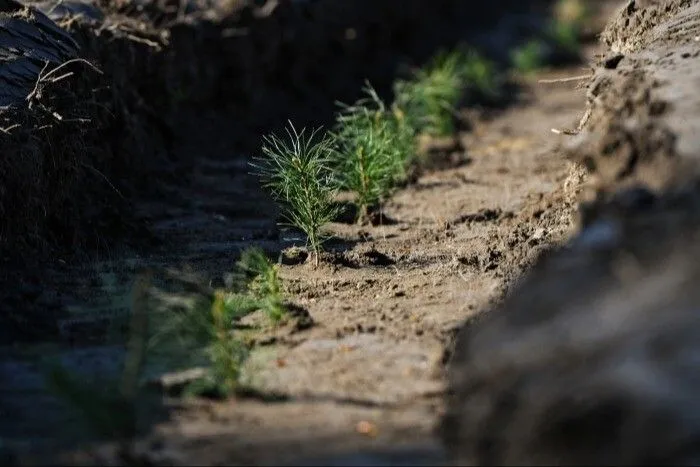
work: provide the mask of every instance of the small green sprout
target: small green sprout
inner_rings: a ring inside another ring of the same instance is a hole
[[[264,185],[282,206],[284,216],[290,225],[297,227],[305,233],[315,258],[315,265],[318,265],[323,239],[321,228],[336,217],[339,208],[333,203],[337,190],[337,184],[331,167],[333,151],[330,138],[317,138],[317,129],[307,137],[304,130],[298,132],[290,122],[286,141],[274,135],[266,136],[262,150],[265,157],[256,158],[257,162],[252,164]]]
[[[262,250],[258,248],[252,248],[244,251],[238,264],[239,269],[248,275],[252,276],[248,286],[248,290],[257,302],[259,306],[272,322],[278,322],[288,313],[284,303],[282,285],[279,276],[279,266],[272,263]]]
[[[231,320],[232,310],[231,304],[228,300],[228,295],[222,291],[216,291],[209,312],[208,320],[209,332],[208,342],[204,349],[210,363],[209,370],[205,376],[190,383],[185,389],[185,396],[192,396],[205,394],[220,398],[230,397],[238,390],[242,367],[248,356],[248,349],[233,333]]]
[[[484,98],[490,99],[499,97],[501,92],[501,80],[497,73],[494,63],[480,55],[476,50],[469,49],[465,51],[463,56],[460,75],[469,94],[471,99],[476,100]]]
[[[462,96],[463,88],[463,79],[461,67],[461,55],[457,52],[439,54],[426,68],[417,71],[412,80],[400,80],[395,83],[394,90],[396,105],[404,111],[410,125],[420,131],[431,135],[442,136],[454,133],[454,109]]]
[[[393,190],[398,181],[405,177],[407,166],[413,154],[414,131],[403,118],[402,114],[389,110],[373,88],[368,85],[365,89],[367,97],[359,100],[353,105],[340,104],[341,110],[337,117],[337,124],[332,135],[335,145],[335,166],[341,188],[354,192],[359,209],[358,222],[366,219],[370,210],[379,206]]]
[[[515,69],[524,74],[530,74],[542,68],[545,64],[547,47],[545,43],[540,40],[534,39],[529,41],[525,44],[515,49],[511,53],[511,59]]]

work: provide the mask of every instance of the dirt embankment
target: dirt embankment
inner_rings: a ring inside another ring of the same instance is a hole
[[[569,149],[573,158],[585,165],[594,176],[595,188],[599,195],[641,183],[648,188],[661,190],[675,188],[698,179],[698,148],[700,144],[700,122],[695,117],[700,110],[700,101],[696,93],[700,75],[700,69],[697,65],[700,25],[697,19],[700,9],[696,2],[679,0],[670,2],[628,2],[606,28],[601,38],[609,50],[599,64],[588,90],[589,107],[588,124],[571,142]]]
[[[579,134],[573,137],[568,148],[571,157],[585,166],[589,175],[583,190],[579,233],[558,251],[548,253],[510,293],[505,301],[459,334],[451,367],[452,394],[441,432],[454,458],[464,463],[495,465],[519,463],[617,465],[638,465],[643,463],[694,464],[698,458],[699,412],[695,395],[700,390],[696,358],[700,331],[697,240],[700,228],[698,178],[700,94],[700,1],[628,1],[612,19],[602,37],[609,51],[598,65],[588,89],[589,109]]]

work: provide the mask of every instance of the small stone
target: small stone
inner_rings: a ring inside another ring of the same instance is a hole
[[[376,437],[378,433],[378,429],[375,423],[367,421],[361,421],[357,423],[355,428],[358,433],[370,437]]]

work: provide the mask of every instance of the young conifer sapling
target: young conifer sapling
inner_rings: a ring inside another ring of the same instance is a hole
[[[262,149],[264,157],[258,157],[252,165],[263,184],[270,192],[274,199],[280,203],[286,223],[299,229],[305,233],[314,257],[314,265],[318,264],[324,238],[321,230],[323,226],[334,219],[338,212],[338,208],[334,202],[337,191],[337,184],[331,167],[333,150],[330,138],[318,135],[318,128],[307,135],[305,128],[298,132],[291,122],[286,130],[286,138],[281,138],[273,134],[265,137]]]

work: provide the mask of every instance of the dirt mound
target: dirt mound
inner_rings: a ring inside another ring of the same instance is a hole
[[[77,50],[77,44],[68,34],[57,26],[42,13],[12,0],[7,0],[2,6],[2,13],[0,11],[2,34],[0,45],[3,66],[0,75],[3,85],[0,91],[0,108],[23,102],[34,90],[37,80],[44,67],[59,65],[65,61],[75,57]]]
[[[441,433],[454,458],[461,463],[492,465],[515,464],[549,464],[632,465],[656,463],[689,464],[697,461],[696,439],[700,433],[695,398],[699,381],[694,362],[700,325],[696,309],[700,299],[697,292],[700,224],[697,157],[700,147],[697,128],[700,103],[696,92],[700,63],[692,58],[700,55],[700,1],[630,2],[618,12],[602,36],[611,51],[598,65],[589,88],[589,116],[568,147],[569,155],[587,169],[590,185],[584,192],[579,233],[556,251],[542,253],[531,272],[512,288],[504,302],[464,327],[458,337],[450,370],[451,394]]]
[[[647,0],[628,0],[612,19],[601,35],[601,39],[611,52],[625,54],[637,51],[649,45],[660,37],[657,32],[651,32],[654,28],[678,14],[678,12],[690,6],[694,2],[690,0],[677,0],[669,1]]]
[[[643,252],[632,245],[614,246],[615,235],[624,235],[608,224],[600,224],[585,231],[569,250],[539,264],[538,270],[518,287],[511,299],[460,335],[452,365],[451,385],[456,393],[442,427],[443,437],[460,463],[486,465],[523,464],[596,465],[693,464],[697,457],[696,439],[700,430],[697,419],[695,358],[700,321],[696,312],[698,297],[697,236],[687,243],[678,245],[678,236],[648,236],[645,248],[653,239],[667,245],[676,242],[677,250],[636,261]]]
[[[130,80],[140,78],[124,62],[124,51],[137,56],[150,48],[133,40],[120,30],[98,30],[90,19],[63,18],[63,30],[36,9],[22,6],[23,16],[13,15],[24,35],[21,58],[6,66],[21,66],[23,74],[11,76],[12,105],[0,111],[4,130],[0,136],[4,150],[0,179],[3,189],[0,193],[0,243],[3,259],[33,251],[45,251],[48,246],[62,246],[64,252],[98,244],[108,237],[131,231],[126,213],[127,200],[133,193],[133,184],[142,177],[149,163],[162,164],[164,142],[157,126],[151,123],[142,103],[126,88]],[[129,180],[118,176],[129,170],[133,173]],[[16,47],[5,44],[7,51]]]
[[[630,1],[615,16],[602,35],[603,40],[609,47],[609,52],[599,63],[588,89],[587,125],[570,143],[567,149],[572,159],[584,165],[592,175],[589,198],[604,198],[620,188],[642,184],[654,190],[680,186],[697,178],[699,172],[697,150],[700,145],[698,120],[693,118],[700,110],[700,100],[696,91],[700,70],[697,64],[700,28],[700,3],[687,1],[645,2]]]

